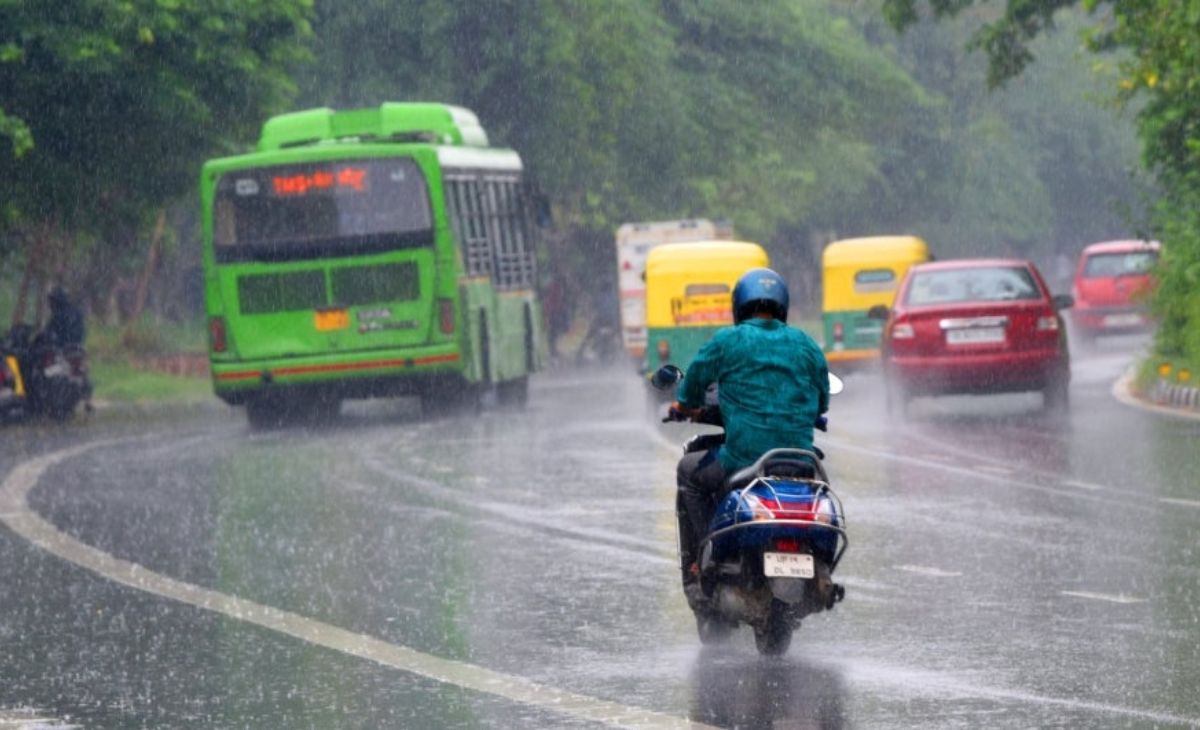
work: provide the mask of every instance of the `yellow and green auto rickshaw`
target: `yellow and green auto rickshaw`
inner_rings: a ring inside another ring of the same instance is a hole
[[[830,364],[846,367],[878,360],[883,321],[867,317],[869,309],[878,305],[892,307],[897,286],[910,266],[930,260],[928,247],[922,239],[912,236],[879,236],[834,241],[825,248],[822,259],[823,273],[823,336],[825,353]]]
[[[747,270],[770,265],[765,249],[755,243],[732,241],[706,241],[664,244],[653,248],[647,256],[645,269],[647,342],[643,371],[648,372],[669,361],[685,368],[717,329],[733,323],[731,294],[737,281]]]

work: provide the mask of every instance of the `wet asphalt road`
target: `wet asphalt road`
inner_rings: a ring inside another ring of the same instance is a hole
[[[10,715],[49,718],[38,728],[357,728],[681,726],[684,719],[715,727],[1162,727],[1200,725],[1200,423],[1165,419],[1122,406],[1108,392],[1139,342],[1114,339],[1075,357],[1071,416],[1064,422],[1041,415],[1037,395],[918,400],[904,426],[887,422],[876,377],[851,375],[831,414],[828,469],[849,515],[851,546],[838,572],[848,597],[836,610],[806,619],[785,659],[760,660],[745,628],[720,650],[701,650],[676,582],[672,484],[677,447],[692,427],[656,425],[648,416],[640,384],[622,372],[555,373],[538,379],[525,413],[491,409],[479,417],[422,418],[405,401],[351,404],[337,423],[320,429],[252,433],[239,413],[214,403],[154,411],[111,409],[64,428],[25,426],[0,429],[0,478],[8,488],[33,473],[31,458],[45,456],[28,494],[28,507],[61,531],[62,555],[48,552],[0,526],[0,729]],[[79,542],[134,564],[139,591],[90,569]],[[162,597],[182,584],[208,590],[185,600]],[[89,442],[100,445],[66,458],[61,450]]]

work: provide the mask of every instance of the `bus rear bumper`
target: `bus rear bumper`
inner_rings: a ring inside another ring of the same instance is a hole
[[[294,358],[231,362],[211,361],[214,392],[225,402],[236,405],[268,392],[277,393],[292,391],[319,391],[346,398],[362,398],[419,393],[432,385],[464,382],[464,359],[456,347],[425,348]]]

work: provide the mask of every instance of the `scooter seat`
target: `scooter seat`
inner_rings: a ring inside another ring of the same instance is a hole
[[[807,450],[795,449],[774,449],[766,453],[754,463],[736,472],[726,479],[727,490],[741,489],[749,485],[754,479],[767,476],[782,479],[813,479],[817,477],[816,461],[817,455]]]

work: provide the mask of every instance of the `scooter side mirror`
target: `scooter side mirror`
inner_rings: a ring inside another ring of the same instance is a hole
[[[655,389],[662,390],[667,390],[675,386],[683,379],[684,375],[683,371],[677,366],[670,364],[665,364],[658,368],[650,377],[650,383]]]
[[[829,373],[829,393],[832,395],[836,395],[840,393],[844,390],[844,383],[841,378],[832,373]]]

